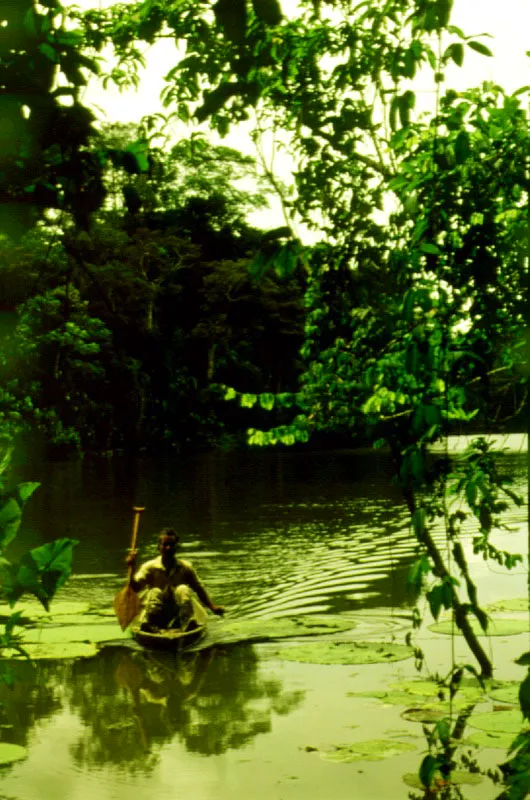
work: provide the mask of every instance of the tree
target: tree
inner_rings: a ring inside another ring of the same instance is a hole
[[[163,103],[176,106],[180,117],[207,121],[222,134],[252,113],[260,126],[289,131],[297,161],[291,207],[306,223],[320,229],[325,242],[306,255],[309,276],[306,297],[308,315],[302,352],[307,364],[296,400],[301,412],[291,425],[250,435],[254,443],[294,442],[320,427],[352,431],[363,424],[375,440],[390,444],[422,555],[415,568],[415,585],[422,585],[426,574],[433,576],[429,596],[435,617],[443,606],[450,606],[485,676],[492,667],[468,622],[470,612],[487,628],[457,535],[460,518],[452,516],[446,503],[447,491],[464,492],[480,527],[474,546],[510,566],[515,559],[494,549],[488,537],[511,490],[494,469],[487,447],[478,441],[462,474],[442,460],[431,469],[426,457],[427,445],[446,435],[452,423],[465,424],[490,407],[487,401],[490,376],[497,370],[518,382],[515,366],[522,332],[521,271],[525,250],[523,229],[528,198],[526,177],[527,127],[518,96],[507,97],[495,87],[462,96],[442,89],[446,64],[462,65],[466,46],[488,57],[489,49],[450,23],[452,0],[351,3],[301,2],[295,19],[284,19],[277,1],[171,5],[150,0],[128,8],[129,14],[91,12],[84,24],[97,22],[124,63],[130,62],[130,47],[138,38],[153,42],[163,25],[186,43],[186,54],[168,74]],[[416,96],[407,83],[426,64],[433,70],[437,106],[428,122],[412,119]],[[445,521],[452,551],[468,593],[468,602],[460,601],[454,580],[426,525],[439,516]],[[385,222],[376,222],[373,212],[392,191],[400,209]],[[260,401],[267,407],[293,401],[265,394]],[[243,393],[240,401],[247,407],[258,400]],[[374,301],[369,287],[385,286]]]
[[[252,173],[253,161],[226,147],[214,148],[201,138],[175,144],[167,154],[156,148],[139,151],[143,131],[121,126],[104,131],[92,144],[110,157],[102,174],[108,201],[93,217],[90,235],[68,225],[53,234],[37,229],[27,239],[10,248],[9,267],[0,278],[8,288],[16,276],[26,289],[11,357],[5,369],[6,380],[16,379],[20,401],[29,393],[54,445],[69,443],[91,449],[180,447],[215,441],[216,436],[241,432],[244,422],[209,389],[212,382],[234,380],[250,390],[285,385],[291,376],[302,334],[301,288],[298,276],[251,275],[249,267],[259,247],[275,247],[277,232],[264,233],[249,226],[244,216],[266,200],[232,186],[231,181]],[[144,172],[125,171],[121,160],[133,151],[149,165]],[[128,209],[126,188],[140,201],[134,210]]]
[[[80,102],[79,91],[88,82],[83,70],[98,73],[98,63],[81,52],[83,33],[67,24],[66,17],[58,0],[47,0],[42,5],[30,0],[6,3],[0,14],[3,23],[0,29],[0,115],[2,122],[0,133],[0,232],[16,239],[49,208],[70,212],[81,228],[88,228],[90,212],[101,204],[104,194],[101,179],[101,158],[87,147],[95,116]]]

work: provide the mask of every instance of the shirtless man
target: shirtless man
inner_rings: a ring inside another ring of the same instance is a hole
[[[158,546],[159,556],[144,563],[131,577],[130,586],[135,592],[143,592],[140,630],[156,633],[159,629],[176,628],[191,630],[207,620],[203,606],[209,609],[215,614],[221,616],[225,613],[224,607],[216,605],[211,599],[190,563],[182,559],[177,559],[175,554],[179,541],[179,536],[171,527],[161,530]],[[134,550],[127,558],[127,564],[135,568],[138,553]],[[197,602],[196,596],[202,605]]]

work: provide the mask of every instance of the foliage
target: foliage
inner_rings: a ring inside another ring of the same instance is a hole
[[[504,778],[505,790],[499,795],[498,800],[523,800],[530,792],[530,727],[528,726],[514,739],[508,753],[510,758],[500,766]],[[527,669],[527,674],[521,683],[519,690],[519,703],[521,712],[526,722],[530,724],[530,669]],[[530,653],[526,652],[515,663],[528,667],[530,663]]]
[[[3,89],[0,105],[3,123],[0,138],[0,230],[17,239],[48,207],[71,212],[79,225],[88,227],[88,213],[99,206],[102,199],[101,170],[100,158],[86,148],[92,128],[94,116],[80,101],[79,92],[88,83],[85,72],[98,74],[98,62],[81,51],[83,32],[67,24],[60,3],[53,1],[40,5],[32,0],[6,4],[0,13],[2,24],[0,42],[0,85]]]
[[[6,490],[3,480],[3,474],[9,465],[11,450],[6,449],[0,469],[0,595],[12,607],[20,597],[26,594],[34,595],[47,610],[57,590],[64,584],[71,572],[73,550],[79,542],[71,539],[62,539],[34,548],[23,555],[18,564],[12,563],[5,555],[5,549],[18,534],[24,506],[40,484],[32,482],[23,483],[10,490]],[[22,611],[17,611],[8,618],[0,635],[0,650],[5,649],[13,650],[21,656],[28,657],[20,637],[14,629],[21,624]],[[14,676],[9,666],[4,666],[0,671],[0,682],[12,686],[14,681]]]
[[[95,450],[178,447],[214,442],[221,436],[243,430],[245,421],[227,410],[209,384],[220,380],[239,383],[251,390],[264,385],[274,390],[292,387],[301,335],[301,276],[266,273],[260,276],[249,273],[252,255],[261,247],[274,247],[276,232],[266,235],[246,224],[245,215],[264,200],[234,187],[232,181],[251,173],[252,161],[227,148],[207,146],[205,140],[194,137],[191,143],[180,142],[167,154],[153,146],[149,151],[152,171],[123,178],[123,171],[111,165],[104,173],[109,201],[95,216],[90,235],[66,228],[60,245],[52,235],[46,260],[46,234],[34,231],[28,239],[40,256],[33,263],[23,241],[11,250],[10,265],[21,274],[35,275],[33,288],[18,309],[18,325],[7,346],[4,374],[20,413],[22,403],[30,404],[24,416],[43,427],[54,451],[78,448]],[[124,152],[143,135],[138,129],[120,126],[102,132],[96,145],[108,152]],[[133,212],[124,206],[123,188],[134,190],[140,202]]]

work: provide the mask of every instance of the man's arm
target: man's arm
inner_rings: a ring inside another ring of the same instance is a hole
[[[225,613],[225,607],[217,605],[212,601],[203,585],[191,565],[186,565],[188,584],[194,590],[202,604],[209,609],[215,614],[221,616]]]
[[[137,593],[143,590],[146,584],[146,577],[142,575],[142,567],[137,573],[136,571],[137,551],[131,551],[126,559],[126,563],[129,568],[129,585],[132,590]]]

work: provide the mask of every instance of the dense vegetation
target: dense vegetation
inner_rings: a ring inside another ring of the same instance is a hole
[[[16,326],[3,360],[2,410],[5,436],[11,436],[24,417],[43,426],[51,442],[94,449],[215,444],[249,426],[251,444],[294,444],[317,434],[336,435],[348,443],[361,436],[390,448],[418,544],[418,559],[409,578],[412,592],[426,590],[433,616],[450,607],[484,677],[491,675],[492,665],[471,627],[470,617],[488,628],[458,535],[465,518],[475,521],[474,550],[510,568],[519,557],[497,550],[491,538],[510,502],[520,503],[483,440],[477,440],[461,464],[427,457],[427,448],[453,431],[508,424],[528,403],[528,165],[527,86],[510,95],[493,83],[456,93],[444,80],[449,64],[461,66],[469,54],[492,55],[484,43],[451,24],[452,0],[378,0],[362,3],[301,0],[295,15],[285,18],[278,0],[221,0],[210,2],[153,0],[58,16],[59,0],[24,0],[8,9],[1,30],[0,226],[5,235],[2,274],[6,310],[17,309]],[[258,199],[236,190],[232,175],[249,174],[250,161],[193,135],[166,154],[154,145],[160,121],[147,119],[144,131],[96,130],[93,115],[79,101],[86,71],[98,74],[97,52],[110,43],[119,61],[103,81],[134,82],[143,62],[138,43],[153,43],[160,35],[186,45],[167,77],[162,102],[184,122],[206,122],[222,136],[241,120],[252,120],[258,146],[265,135],[286,137],[296,163],[291,186],[281,182],[267,163],[260,164],[264,180],[280,195],[288,226],[265,234],[244,221]],[[431,71],[434,102],[424,113],[415,113],[414,77]],[[305,248],[292,231],[300,220],[319,234],[317,244]],[[447,526],[447,553],[440,552],[429,531],[436,520]],[[466,510],[450,510],[450,497],[462,498]],[[263,415],[267,409],[278,415],[267,431]],[[428,787],[438,762],[422,775]],[[530,715],[525,692],[521,708]]]
[[[106,203],[92,220],[90,234],[79,234],[73,225],[39,227],[3,251],[7,258],[0,273],[4,311],[17,311],[17,323],[7,342],[3,369],[11,392],[31,419],[33,408],[55,449],[80,446],[83,450],[152,449],[230,444],[231,437],[242,433],[244,421],[223,403],[213,384],[231,382],[249,391],[294,389],[302,334],[302,275],[283,276],[273,272],[254,277],[248,268],[261,248],[274,246],[276,232],[267,236],[245,223],[245,214],[263,199],[235,189],[231,182],[252,172],[252,161],[225,147],[213,147],[200,137],[174,145],[169,152],[138,150],[138,131],[115,128],[99,135],[97,145],[102,153],[116,152],[115,139],[123,139],[122,152],[135,154],[133,175],[111,166],[101,174],[106,192]],[[136,167],[143,157],[147,171]]]

